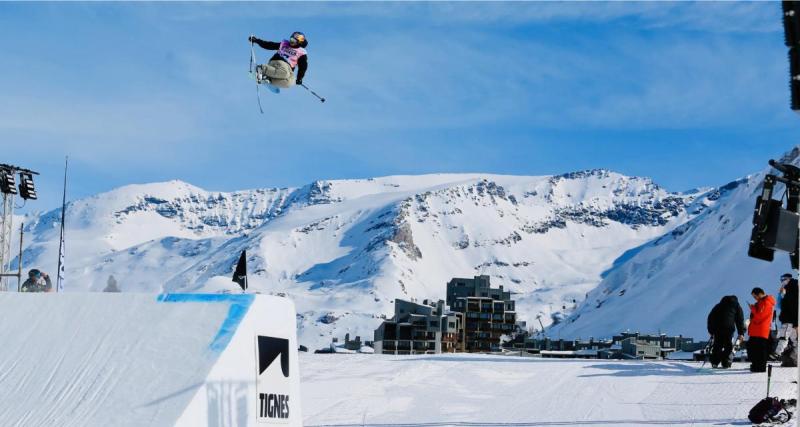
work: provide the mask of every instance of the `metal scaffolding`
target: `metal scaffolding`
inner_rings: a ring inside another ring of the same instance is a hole
[[[2,193],[2,213],[0,225],[0,291],[8,291],[7,279],[7,275],[10,268],[10,263],[13,257],[11,253],[11,243],[13,236],[13,222],[14,194]]]

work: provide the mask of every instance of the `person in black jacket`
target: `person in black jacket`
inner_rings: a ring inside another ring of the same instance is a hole
[[[256,78],[259,83],[266,82],[280,88],[287,88],[296,84],[301,85],[308,66],[307,51],[308,40],[302,32],[294,32],[288,39],[280,42],[265,41],[253,36],[248,37],[248,41],[255,44],[264,49],[277,51],[266,64],[256,66]],[[297,78],[293,75],[297,68]]]
[[[710,360],[713,368],[717,368],[721,364],[721,368],[729,368],[731,364],[732,338],[734,331],[738,331],[738,335],[737,340],[743,340],[745,328],[743,311],[736,296],[730,295],[722,298],[720,302],[713,307],[707,318],[707,328],[709,333],[713,339],[713,346]]]
[[[779,320],[785,325],[791,324],[795,329],[798,325],[798,280],[793,278],[792,275],[787,273],[781,276],[780,299],[780,310]]]
[[[781,276],[781,283],[779,291],[779,300],[780,314],[778,318],[782,324],[781,337],[783,344],[787,344],[790,339],[793,343],[794,348],[797,348],[798,306],[798,280],[793,278],[792,274],[788,273]],[[777,352],[781,352],[784,348],[779,348]]]
[[[53,290],[51,279],[50,279],[48,274],[44,273],[37,269],[33,269],[29,271],[29,277],[21,286],[21,292],[52,292]]]

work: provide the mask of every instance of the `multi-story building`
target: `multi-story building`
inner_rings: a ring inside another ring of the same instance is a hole
[[[629,337],[622,340],[621,343],[622,354],[624,358],[647,359],[657,359],[661,358],[661,348],[658,344],[637,340],[636,337]]]
[[[694,342],[693,338],[680,336],[668,336],[665,334],[654,335],[646,334],[641,334],[637,332],[624,332],[613,337],[614,342],[621,345],[628,339],[628,347],[624,347],[622,353],[627,356],[638,357],[645,355],[649,358],[656,351],[651,348],[659,348],[657,357],[664,358],[671,353],[677,351],[692,352],[703,348],[706,343],[698,342]],[[634,345],[637,347],[635,350]]]
[[[667,336],[666,334],[652,335],[624,332],[608,340],[595,340],[591,337],[589,341],[573,340],[552,340],[548,338],[538,338],[532,337],[525,340],[525,350],[534,353],[538,352],[544,356],[546,351],[558,355],[549,357],[573,357],[568,355],[573,353],[575,357],[581,357],[581,352],[592,350],[597,351],[597,358],[604,359],[654,359],[665,358],[671,353],[676,351],[683,352],[692,352],[704,347],[705,343],[696,343],[692,338],[680,336]]]
[[[525,342],[525,348],[529,350],[562,351],[595,350],[601,351],[609,349],[615,344],[609,340],[596,340],[592,337],[587,341],[583,341],[579,339],[571,340],[557,339],[559,340],[552,340],[546,337],[542,338],[529,337]]]
[[[515,330],[516,318],[515,305],[510,292],[504,291],[502,285],[498,288],[491,288],[489,276],[481,275],[470,279],[464,278],[453,278],[447,285],[446,301],[453,311],[464,313],[464,346],[466,352],[480,352],[499,351],[502,335],[510,336]]]
[[[384,321],[374,332],[374,349],[377,354],[432,354],[437,353],[463,351],[463,315],[459,313],[450,313],[445,311],[445,303],[441,300],[430,305],[426,299],[421,305],[415,302],[396,299],[395,304],[395,313],[392,319]]]
[[[445,353],[464,352],[464,316],[462,313],[454,312],[449,312],[441,316],[441,350]]]
[[[454,278],[447,285],[447,300],[429,304],[427,299],[421,304],[411,301],[395,300],[395,312],[392,318],[383,322],[374,332],[374,349],[377,354],[423,354],[449,352],[487,352],[500,350],[501,336],[511,336],[520,328],[524,329],[524,325],[520,326],[516,321],[515,305],[510,292],[504,291],[502,285],[498,288],[491,288],[488,276],[477,276],[471,279]],[[453,311],[446,311],[448,305]]]

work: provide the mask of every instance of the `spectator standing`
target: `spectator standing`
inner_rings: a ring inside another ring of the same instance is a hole
[[[731,366],[731,353],[733,348],[732,339],[734,332],[738,331],[737,341],[744,339],[744,318],[743,311],[736,296],[731,295],[722,297],[720,302],[713,307],[707,318],[707,329],[713,340],[713,345],[710,360],[713,368],[721,367],[726,369]]]
[[[751,363],[750,372],[765,372],[767,360],[770,348],[769,340],[774,308],[776,303],[774,297],[767,295],[762,288],[757,287],[752,290],[751,294],[755,301],[755,304],[750,304],[750,323],[748,327],[748,332],[749,338],[747,344],[747,349],[748,357]]]

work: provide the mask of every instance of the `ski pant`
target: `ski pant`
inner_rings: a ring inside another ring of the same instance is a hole
[[[751,372],[765,372],[766,370],[767,361],[770,348],[770,343],[768,338],[754,337],[750,337],[747,343],[747,349],[748,359],[750,360],[751,364],[750,368]]]
[[[787,346],[789,341],[793,341],[796,347],[797,343],[796,329],[794,329],[792,324],[783,324],[778,330],[777,336],[778,340],[778,344],[775,350],[775,354],[781,354]]]
[[[285,61],[275,59],[277,60],[272,60],[263,66],[264,74],[269,78],[271,85],[281,88],[288,88],[295,85],[295,78],[294,73],[290,65]]]
[[[733,346],[732,345],[732,337],[734,333],[734,330],[723,330],[721,331],[716,331],[713,335],[713,345],[710,360],[712,365],[722,364],[724,366],[730,366],[730,358]]]

